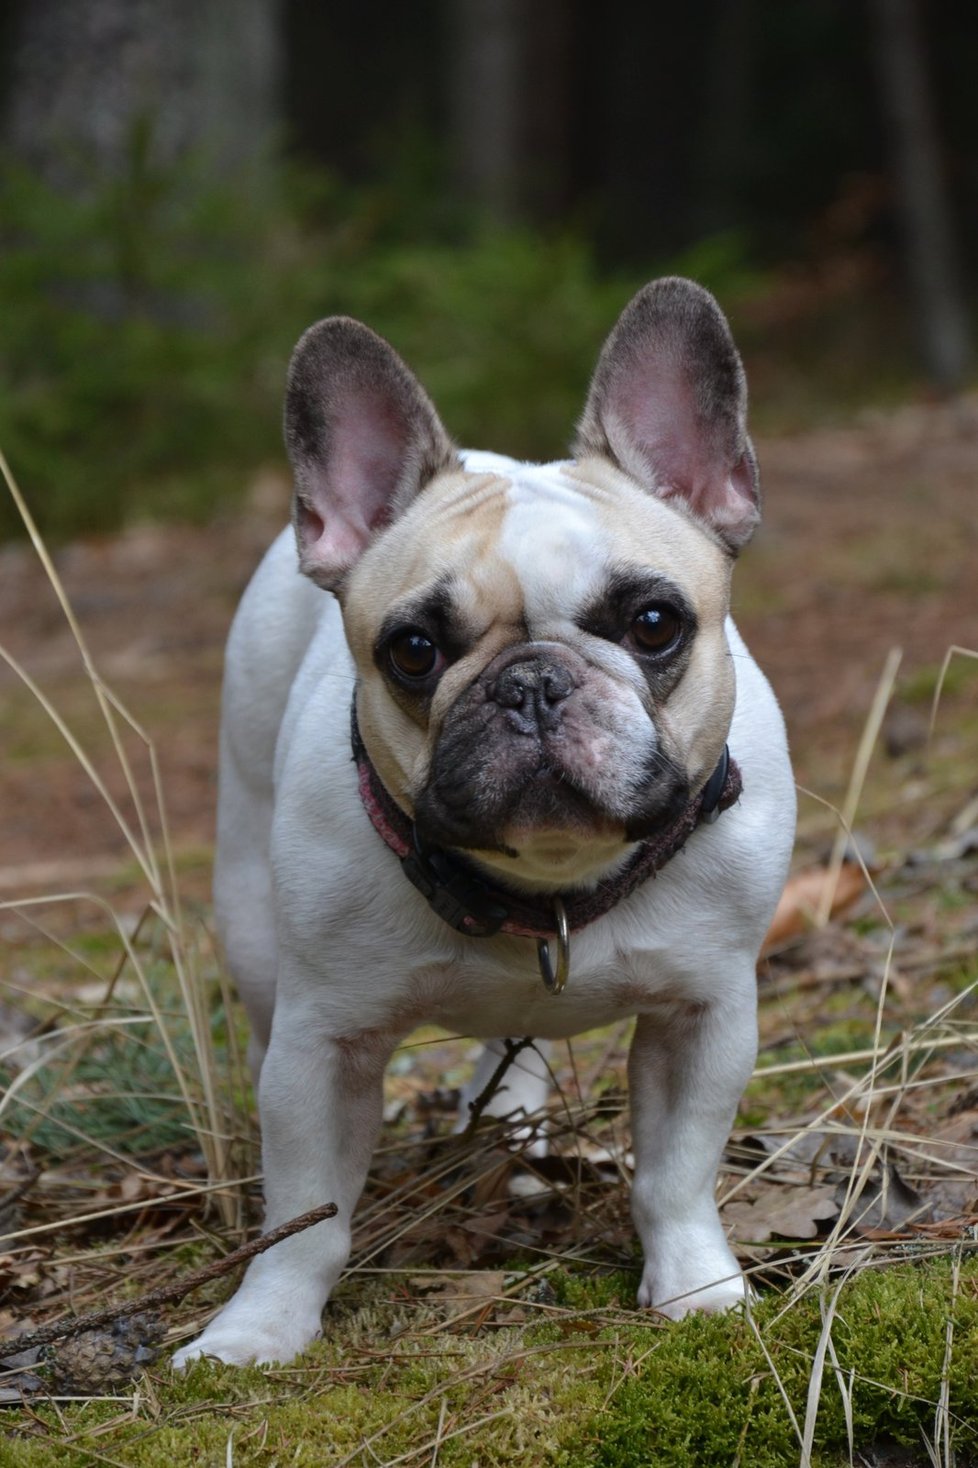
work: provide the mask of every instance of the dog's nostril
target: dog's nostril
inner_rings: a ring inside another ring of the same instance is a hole
[[[528,683],[521,677],[519,668],[509,668],[504,671],[496,681],[492,694],[493,698],[500,706],[514,709],[523,707],[528,689]]]
[[[570,674],[566,669],[558,665],[545,668],[540,685],[545,698],[552,704],[561,701],[569,696],[573,689],[574,684]]]

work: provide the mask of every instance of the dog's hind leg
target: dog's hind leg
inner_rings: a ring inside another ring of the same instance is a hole
[[[292,531],[285,531],[270,549],[245,592],[228,638],[222,699],[217,826],[214,879],[215,921],[226,959],[251,1021],[249,1059],[255,1088],[270,1034],[275,998],[277,955],[270,852],[274,799],[273,773],[276,745],[291,688],[326,603],[321,591],[295,574],[295,545]]]

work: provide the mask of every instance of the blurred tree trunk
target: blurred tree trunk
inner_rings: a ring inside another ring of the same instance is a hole
[[[566,0],[535,0],[525,8],[527,25],[522,108],[524,162],[519,180],[521,213],[539,222],[562,218],[572,200],[572,120],[577,100],[573,79],[574,13]]]
[[[525,50],[525,0],[453,0],[450,8],[451,140],[457,184],[463,197],[482,207],[498,223],[512,222],[519,214],[520,161],[519,156],[521,103]]]
[[[8,148],[54,183],[78,185],[88,167],[112,173],[126,170],[135,132],[149,136],[154,163],[167,164],[194,148],[209,154],[219,166],[232,167],[260,160],[279,124],[281,52],[280,0],[22,0],[15,15],[10,88],[3,131]]]
[[[937,387],[952,392],[962,386],[971,354],[965,302],[960,283],[954,228],[944,182],[933,105],[925,68],[914,0],[872,0],[876,53],[895,185],[903,221],[910,291],[925,368]]]
[[[708,235],[737,227],[742,221],[742,180],[749,139],[754,57],[754,0],[723,0],[715,9],[713,22],[703,43],[705,83],[702,106],[702,120],[697,143],[697,168],[699,195],[691,212],[695,227]]]

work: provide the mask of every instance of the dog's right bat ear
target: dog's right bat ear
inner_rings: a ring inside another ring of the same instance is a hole
[[[293,513],[301,570],[322,587],[336,590],[376,533],[397,517],[430,479],[443,470],[460,467],[457,454],[424,389],[391,346],[367,327],[350,318],[332,317],[313,325],[300,339],[290,362],[285,407],[285,440],[295,482]]]

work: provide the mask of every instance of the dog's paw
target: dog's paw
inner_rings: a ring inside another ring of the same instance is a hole
[[[725,1240],[720,1239],[698,1249],[675,1247],[666,1249],[662,1240],[654,1257],[647,1259],[638,1293],[638,1304],[644,1308],[651,1308],[670,1319],[679,1320],[692,1311],[719,1313],[744,1305],[749,1286]]]
[[[746,1282],[739,1269],[735,1277],[715,1281],[704,1285],[679,1282],[669,1285],[643,1279],[638,1292],[638,1304],[644,1308],[650,1308],[672,1320],[679,1320],[691,1312],[721,1313],[744,1305],[747,1292]]]
[[[320,1335],[319,1323],[313,1329],[307,1324],[289,1320],[260,1323],[250,1328],[225,1322],[218,1316],[197,1339],[176,1351],[171,1361],[174,1369],[183,1371],[196,1360],[209,1358],[233,1365],[288,1363]]]

